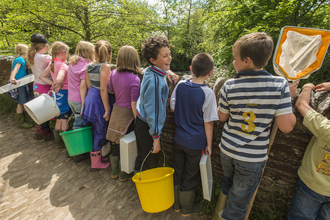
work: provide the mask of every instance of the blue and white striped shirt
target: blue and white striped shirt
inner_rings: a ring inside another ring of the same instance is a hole
[[[273,76],[265,70],[257,71],[241,72],[236,75],[234,79],[226,81],[221,90],[219,102],[219,110],[223,113],[230,114],[229,120],[224,124],[221,142],[219,146],[222,152],[235,159],[247,162],[260,162],[268,159],[267,152],[269,140],[271,124],[274,117],[292,113],[291,98],[287,81],[283,77]]]

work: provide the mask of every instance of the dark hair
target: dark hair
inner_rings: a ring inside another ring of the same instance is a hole
[[[148,38],[143,42],[142,46],[142,50],[141,52],[143,56],[147,61],[150,65],[154,65],[150,62],[150,58],[152,58],[156,60],[161,48],[166,47],[170,47],[169,41],[164,37],[160,36],[153,36]]]
[[[274,46],[273,40],[270,36],[263,32],[255,32],[257,33],[253,33],[247,34],[238,39],[234,44],[232,49],[236,51],[237,51],[240,56],[241,60],[243,60],[247,57],[248,57],[252,60],[254,65],[259,68],[262,68],[267,65],[268,62],[272,54],[272,53]]]
[[[210,73],[211,70],[213,70],[214,62],[212,56],[207,53],[198,53],[192,60],[192,64],[191,62],[192,70],[193,74],[198,78],[198,77],[202,77],[205,76]]]

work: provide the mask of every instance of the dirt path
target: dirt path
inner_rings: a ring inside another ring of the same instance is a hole
[[[160,213],[152,214],[147,213],[142,210],[135,186],[132,181],[120,182],[116,179],[111,179],[109,173],[110,169],[99,171],[89,171],[90,161],[84,161],[76,165],[72,159],[66,157],[64,152],[58,151],[53,141],[47,142],[35,140],[32,138],[35,128],[27,129],[19,129],[10,114],[0,112],[0,219],[50,219],[54,220],[63,219],[76,219],[80,220],[95,219],[126,219],[131,220],[136,219],[165,219],[169,220],[182,219],[201,219],[199,215],[193,215],[187,218],[183,218],[180,214],[174,212],[172,208]]]

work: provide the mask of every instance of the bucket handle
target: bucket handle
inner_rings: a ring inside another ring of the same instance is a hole
[[[153,148],[152,148],[144,159],[140,168],[139,177],[139,181],[141,181],[141,176],[142,168],[144,164],[145,161],[150,154],[152,151],[153,153]],[[164,158],[163,163],[163,167],[165,167],[165,154],[163,150],[160,151],[163,153]]]
[[[49,92],[52,92],[53,96],[53,109],[56,105],[56,95],[54,91],[55,90],[50,90],[46,93],[49,94]]]

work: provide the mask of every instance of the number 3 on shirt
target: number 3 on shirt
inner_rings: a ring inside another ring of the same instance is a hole
[[[249,112],[245,112],[242,114],[243,118],[248,118],[244,120],[244,121],[248,123],[248,127],[249,128],[245,129],[246,125],[245,124],[241,124],[241,129],[246,132],[253,132],[255,129],[255,125],[256,124],[252,123],[255,119],[256,121],[256,115],[251,111]],[[249,117],[248,115],[249,113]]]

